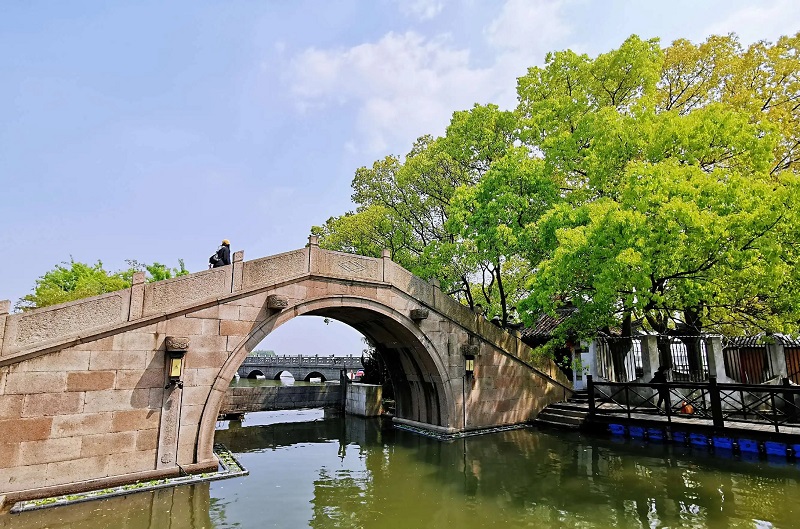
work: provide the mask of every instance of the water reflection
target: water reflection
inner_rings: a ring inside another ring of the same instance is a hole
[[[321,410],[310,411],[249,414],[244,423],[229,423],[215,437],[234,451],[252,475],[208,485],[167,491],[22,515],[11,525],[3,525],[9,517],[0,517],[0,527],[124,527],[221,528],[300,527],[329,528],[516,527],[800,527],[798,466],[727,459],[672,445],[648,445],[585,437],[572,433],[520,430],[444,443],[385,427],[380,421],[349,417],[326,420]]]
[[[216,500],[211,500],[209,483],[171,488],[97,501],[93,501],[11,515],[0,516],[0,529],[56,529],[79,528],[104,529],[156,529],[160,528],[179,529],[210,529],[214,527],[209,514],[210,508]]]

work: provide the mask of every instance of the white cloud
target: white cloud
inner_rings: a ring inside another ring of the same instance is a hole
[[[425,133],[442,132],[453,110],[471,106],[474,101],[486,99],[486,89],[490,83],[491,73],[486,70],[469,68],[469,51],[452,48],[446,37],[427,39],[412,31],[402,34],[389,33],[376,42],[359,45],[348,49],[330,50],[309,49],[294,58],[289,69],[293,92],[298,98],[299,108],[354,105],[360,138],[348,139],[348,143],[362,145],[362,150],[373,153],[400,148],[402,152],[409,149],[414,138]]]
[[[517,53],[540,53],[552,49],[552,44],[569,35],[571,29],[561,18],[560,12],[563,7],[563,2],[557,1],[540,1],[532,2],[528,0],[509,0],[503,7],[498,17],[490,23],[485,32],[488,41],[491,45],[500,50],[507,50]]]
[[[287,77],[299,111],[348,105],[355,108],[358,138],[342,138],[347,151],[357,145],[368,154],[389,153],[402,154],[408,151],[415,137],[425,134],[442,134],[454,111],[471,108],[473,104],[493,102],[509,109],[514,106],[516,80],[528,66],[542,62],[546,51],[555,48],[554,40],[566,36],[570,30],[561,15],[562,2],[509,0],[483,32],[484,44],[493,53],[487,66],[479,67],[472,64],[470,50],[456,47],[448,34],[426,37],[414,31],[399,33],[390,32],[377,41],[339,49],[309,48],[293,57],[288,68]]]
[[[722,20],[707,26],[706,34],[727,34],[731,32],[736,33],[745,45],[763,39],[775,42],[779,36],[795,34],[800,28],[800,3],[795,0],[776,0],[772,2],[761,2],[750,5],[734,12]]]
[[[442,10],[444,6],[444,2],[440,0],[398,0],[397,3],[401,12],[407,16],[418,18],[420,20],[430,20],[437,16]]]

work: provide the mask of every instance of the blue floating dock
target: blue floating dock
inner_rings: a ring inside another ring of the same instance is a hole
[[[658,428],[647,428],[647,435],[648,439],[656,441],[660,441],[664,440],[665,436],[663,430]]]
[[[618,424],[609,424],[609,431],[610,431],[612,435],[625,435],[625,426]]]
[[[758,453],[759,449],[758,442],[753,440],[745,439],[739,439],[738,442],[740,452],[745,453]]]
[[[629,433],[632,438],[644,438],[644,434],[645,430],[643,427],[630,426],[629,429]]]
[[[765,450],[767,455],[780,456],[787,457],[787,450],[788,446],[784,443],[768,441],[764,443]]]
[[[726,437],[718,437],[714,436],[712,440],[713,441],[713,445],[716,449],[720,449],[733,450],[733,439]]]
[[[690,437],[690,444],[697,446],[708,446],[708,438],[705,434],[691,433],[689,437]]]

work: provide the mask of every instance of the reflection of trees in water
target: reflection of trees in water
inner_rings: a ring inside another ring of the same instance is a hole
[[[208,512],[210,520],[213,520],[213,526],[208,526],[217,529],[225,529],[237,527],[241,527],[240,522],[228,522],[226,509],[231,502],[218,498],[211,498]],[[199,529],[206,526],[202,525],[194,529]]]
[[[453,523],[452,516],[463,516],[465,526],[471,527],[483,514],[469,511],[483,505],[504,506],[492,515],[496,517],[505,510],[541,523],[568,526],[617,524],[622,526],[647,527],[654,525],[696,525],[704,527],[723,527],[762,519],[791,524],[799,510],[794,499],[800,490],[795,468],[771,469],[761,465],[704,456],[693,456],[682,448],[667,445],[640,447],[604,439],[588,439],[568,433],[548,434],[525,429],[488,436],[474,437],[446,444],[398,431],[392,444],[370,447],[365,452],[366,470],[361,475],[333,476],[322,474],[315,484],[315,518],[335,513],[335,523],[318,524],[314,527],[370,527],[378,524],[380,516],[415,517],[407,508],[416,501],[432,522],[440,515],[442,524]],[[405,493],[398,484],[410,484],[409,496],[414,499],[422,486],[431,498],[401,500]],[[463,513],[453,513],[453,507],[437,510],[436,503],[464,505]],[[423,485],[429,480],[435,482],[435,486]]]
[[[698,455],[699,451],[673,445],[643,446],[563,432],[547,433],[530,430],[519,430],[443,443],[402,431],[382,430],[377,420],[347,419],[239,427],[217,432],[217,440],[242,453],[308,443],[339,443],[338,460],[321,461],[312,501],[312,528],[439,527],[521,526],[521,520],[531,526],[594,526],[649,527],[653,526],[752,527],[756,519],[767,520],[778,526],[794,526],[800,514],[798,466],[776,466]],[[0,529],[151,529],[240,528],[241,513],[234,513],[236,498],[210,499],[209,484],[197,484],[9,516],[0,516]],[[249,526],[257,526],[262,513],[252,513]],[[279,506],[265,506],[265,513]]]

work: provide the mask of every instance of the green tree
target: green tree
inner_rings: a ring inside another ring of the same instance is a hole
[[[143,263],[136,260],[125,260],[130,267],[120,274],[130,283],[135,272],[146,272],[146,282],[154,282],[173,278],[188,275],[189,271],[185,267],[183,259],[178,260],[179,266],[176,268],[171,268],[166,265],[156,262],[149,264]]]
[[[443,289],[473,307],[477,297],[494,296],[502,268],[496,266],[496,258],[493,262],[476,260],[474,241],[463,237],[456,225],[448,225],[451,201],[458,187],[475,185],[489,169],[494,161],[502,158],[513,145],[516,120],[513,113],[500,111],[496,105],[475,105],[472,110],[455,113],[444,137],[434,138],[427,136],[420,137],[404,160],[392,156],[376,162],[370,168],[358,168],[352,184],[354,192],[351,199],[359,206],[355,212],[329,219],[324,226],[312,228],[321,237],[321,247],[377,256],[382,248],[390,248],[394,260],[423,278],[437,277]]]
[[[110,273],[104,269],[101,261],[97,261],[93,266],[71,260],[58,265],[37,279],[32,293],[25,296],[18,301],[16,308],[23,311],[71,301],[123,289],[130,286],[130,282],[117,273]]]
[[[135,260],[128,260],[129,269],[118,272],[110,272],[104,269],[101,260],[93,265],[78,262],[72,260],[60,264],[37,279],[32,293],[22,297],[14,307],[18,310],[25,311],[98,295],[131,287],[133,273],[145,270],[148,283],[190,274],[180,258],[178,268],[170,268],[158,262],[149,265]]]
[[[538,240],[546,242],[545,260],[534,263],[538,272],[530,284],[531,295],[522,304],[528,316],[570,302],[580,309],[566,325],[584,335],[619,326],[629,336],[631,320],[642,317],[650,327],[662,333],[696,334],[705,329],[740,332],[797,330],[798,306],[785,296],[797,291],[797,244],[789,234],[797,232],[796,197],[800,196],[795,163],[797,100],[789,111],[791,96],[777,84],[781,79],[793,87],[798,75],[797,38],[781,40],[774,48],[762,42],[742,51],[734,37],[714,37],[698,48],[682,40],[663,51],[653,42],[631,37],[618,49],[593,59],[568,52],[551,53],[544,68],[532,68],[519,83],[521,134],[531,149],[540,152],[554,179],[566,182],[565,200],[548,212],[540,225]]]
[[[532,269],[520,256],[524,254],[530,255],[533,250],[529,234],[536,223],[559,200],[559,185],[546,173],[543,161],[531,157],[527,149],[521,147],[508,150],[502,157],[491,163],[488,170],[476,184],[462,186],[457,189],[449,208],[448,229],[465,241],[470,241],[472,251],[465,256],[465,264],[489,278],[480,282],[478,286],[489,315],[498,315],[503,325],[509,323],[510,309],[524,294],[523,288]]]
[[[695,335],[708,329],[728,333],[797,332],[800,315],[800,241],[798,161],[800,152],[800,33],[774,43],[760,42],[744,48],[735,36],[714,36],[697,45],[682,39],[663,49],[657,39],[644,40],[632,35],[619,48],[592,58],[567,50],[548,54],[544,67],[531,68],[517,83],[519,104],[514,112],[505,112],[490,104],[455,113],[443,138],[421,137],[405,159],[390,157],[357,171],[353,184],[356,212],[330,219],[319,231],[326,247],[378,256],[383,247],[391,248],[396,261],[422,277],[439,277],[444,287],[471,307],[480,300],[506,322],[510,306],[516,303],[526,321],[569,304],[579,309],[558,331],[590,337],[599,330],[629,337],[635,320],[662,334]]]

